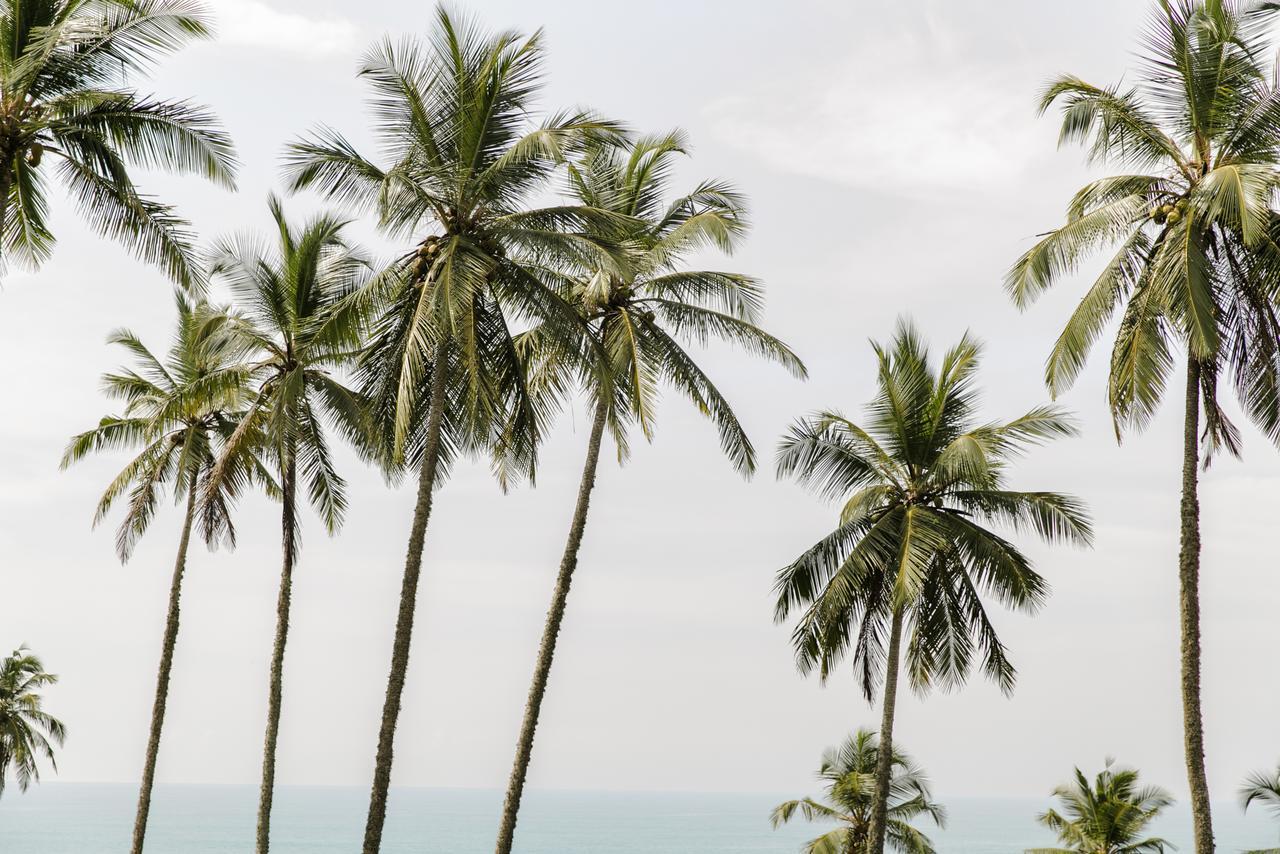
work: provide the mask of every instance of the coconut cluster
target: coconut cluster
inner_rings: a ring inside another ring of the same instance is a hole
[[[1187,199],[1179,199],[1174,203],[1168,203],[1151,208],[1149,217],[1158,224],[1176,224],[1185,214],[1188,204]]]

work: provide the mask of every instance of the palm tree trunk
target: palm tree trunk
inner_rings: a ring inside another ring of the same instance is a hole
[[[416,502],[409,541],[394,639],[391,665],[379,736],[370,803],[363,846],[363,854],[378,854],[384,825],[393,754],[393,743],[408,663],[422,556],[439,458],[447,376],[448,343],[442,342],[436,350],[425,442]]]
[[[1198,458],[1201,365],[1193,356],[1188,358],[1185,412],[1180,531],[1179,578],[1180,586],[1181,658],[1181,686],[1184,722],[1184,743],[1193,817],[1195,854],[1213,854],[1214,848],[1211,813],[1204,756],[1203,722],[1200,697],[1200,664],[1201,654],[1199,594],[1200,535],[1199,531]]]
[[[898,605],[893,614],[886,667],[881,726],[877,759],[875,789],[870,825],[870,843],[869,854],[884,854],[887,826],[887,811],[892,771],[893,735],[903,618],[903,607]]]
[[[292,575],[296,558],[296,456],[291,448],[287,451],[282,480],[282,568],[278,595],[276,627],[270,673],[268,715],[265,738],[257,828],[256,849],[259,854],[266,854],[269,848],[271,814],[275,773],[275,763],[282,698],[283,665],[290,619]]]
[[[171,584],[166,624],[162,644],[162,652],[157,675],[157,682],[146,755],[139,795],[131,848],[132,854],[142,854],[161,735],[167,704],[167,697],[174,651],[179,627],[181,590],[195,510],[197,481],[193,474],[190,480],[183,526]]]
[[[567,600],[587,519],[591,494],[594,487],[602,438],[607,416],[607,401],[602,397],[597,405],[575,509],[552,599],[545,623],[532,682],[529,692],[517,746],[517,751],[509,781],[496,847],[496,854],[510,854],[541,706],[549,678],[558,637],[565,612]]]

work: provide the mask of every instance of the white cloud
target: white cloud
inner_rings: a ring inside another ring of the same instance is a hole
[[[215,0],[213,5],[217,16],[216,26],[219,39],[226,43],[319,55],[347,52],[363,43],[358,27],[352,21],[336,16],[309,17],[301,14],[282,11],[261,0]]]

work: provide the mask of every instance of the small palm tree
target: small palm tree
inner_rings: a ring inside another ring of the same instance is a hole
[[[1113,768],[1113,760],[1108,759],[1105,769],[1097,775],[1092,785],[1080,770],[1076,768],[1074,782],[1055,788],[1053,795],[1060,800],[1062,812],[1050,809],[1038,817],[1039,822],[1056,833],[1061,847],[1029,849],[1026,854],[1160,854],[1174,847],[1161,838],[1146,836],[1149,825],[1174,801],[1166,791],[1158,787],[1139,787],[1137,770]]]
[[[284,655],[288,636],[293,576],[298,551],[297,494],[299,472],[304,476],[306,495],[331,534],[340,526],[346,508],[345,482],[336,471],[323,424],[327,417],[341,425],[348,436],[363,436],[365,414],[357,397],[331,374],[352,361],[359,347],[360,314],[349,307],[367,262],[342,239],[343,220],[327,215],[317,216],[299,229],[289,225],[279,200],[271,196],[268,206],[277,228],[275,249],[268,249],[250,237],[221,242],[212,253],[210,275],[227,282],[241,312],[235,330],[250,351],[257,389],[205,486],[210,496],[236,487],[224,480],[241,454],[255,454],[273,466],[282,497],[282,565],[268,695],[268,709],[257,830],[257,851],[268,851],[276,750],[281,710]]]
[[[235,532],[230,516],[230,493],[223,491],[199,499],[199,483],[211,473],[220,447],[232,436],[243,404],[249,371],[243,361],[244,347],[230,331],[233,320],[224,312],[203,303],[193,304],[178,296],[178,322],[174,343],[162,362],[129,330],[118,330],[108,339],[129,351],[138,366],[102,377],[107,396],[124,402],[123,414],[105,416],[96,428],[72,437],[62,461],[63,469],[93,452],[135,449],[139,451],[108,486],[98,504],[93,524],[99,524],[123,496],[128,504],[115,541],[121,562],[127,561],[140,537],[148,530],[163,492],[171,488],[175,501],[186,503],[170,590],[153,710],[133,836],[132,853],[140,854],[144,841],[179,623],[181,591],[191,533],[199,510],[204,540],[211,545],[222,539],[233,545]],[[224,480],[231,483],[271,478],[261,464],[246,454]]]
[[[1239,437],[1218,406],[1218,381],[1229,374],[1245,411],[1273,441],[1280,441],[1280,320],[1276,308],[1280,250],[1280,220],[1271,204],[1280,183],[1280,93],[1272,78],[1270,38],[1263,28],[1277,4],[1207,0],[1161,0],[1148,33],[1140,83],[1129,88],[1096,86],[1069,75],[1055,80],[1043,93],[1041,111],[1059,103],[1063,109],[1061,141],[1086,143],[1091,163],[1114,165],[1120,173],[1088,184],[1076,193],[1068,208],[1067,221],[1028,250],[1008,274],[1006,285],[1018,306],[1025,306],[1061,279],[1074,273],[1087,255],[1113,245],[1115,253],[1077,307],[1050,353],[1045,382],[1055,396],[1073,384],[1094,344],[1117,312],[1121,316],[1111,351],[1109,399],[1118,437],[1125,428],[1143,429],[1154,416],[1180,351],[1185,359],[1179,575],[1184,746],[1198,854],[1211,854],[1214,848],[1201,707],[1199,598],[1200,544],[1198,485],[1202,410],[1208,458],[1219,445],[1236,452]]]
[[[860,728],[839,747],[828,749],[823,755],[818,777],[825,783],[825,802],[809,798],[784,802],[774,809],[770,819],[775,828],[787,823],[798,813],[808,821],[820,820],[837,822],[840,826],[806,843],[804,854],[863,854],[868,846],[880,742],[875,732]],[[946,810],[933,800],[926,774],[902,751],[895,748],[891,758],[890,802],[886,811],[887,845],[901,854],[933,854],[935,850],[929,838],[910,823],[921,816],[928,817],[939,828],[945,827]]]
[[[985,593],[1012,607],[1033,611],[1047,596],[1048,585],[1018,548],[989,526],[1030,529],[1047,541],[1090,542],[1092,529],[1079,501],[1057,493],[1011,491],[1004,484],[1010,461],[1026,447],[1075,433],[1073,423],[1057,408],[1044,406],[1008,423],[977,423],[975,377],[981,347],[967,335],[934,367],[916,329],[902,321],[889,346],[874,345],[879,363],[877,392],[864,427],[835,412],[823,412],[796,424],[780,444],[777,466],[780,476],[794,476],[827,497],[845,499],[838,527],[778,574],[776,618],[781,622],[801,607],[805,608],[792,635],[801,672],[817,669],[823,681],[852,646],[854,667],[868,701],[883,678],[881,744],[869,852],[882,854],[885,838],[895,704],[903,638],[909,638],[905,660],[913,686],[921,692],[937,682],[948,688],[964,682],[977,654],[986,672],[1006,692],[1013,690],[1015,671],[981,601]]]
[[[1280,818],[1280,767],[1271,772],[1257,772],[1248,777],[1241,788],[1239,794],[1242,809],[1246,810],[1255,803],[1266,807],[1275,817]],[[1280,848],[1270,848],[1250,851],[1246,854],[1280,854]]]
[[[670,384],[717,424],[724,452],[744,475],[754,471],[754,449],[728,402],[681,342],[727,340],[780,363],[803,378],[805,367],[787,346],[759,328],[762,289],[757,281],[737,273],[685,270],[685,257],[704,246],[729,251],[745,228],[745,204],[733,187],[722,182],[704,181],[687,194],[667,200],[674,159],[686,151],[683,134],[674,133],[629,144],[597,143],[570,170],[571,184],[580,205],[615,214],[633,223],[623,241],[628,254],[622,269],[583,268],[568,274],[561,268],[538,269],[582,315],[587,335],[570,347],[548,326],[538,326],[517,342],[535,368],[535,385],[564,393],[579,379],[595,411],[575,508],[539,649],[505,801],[496,847],[497,854],[510,854],[536,730],[586,522],[605,427],[610,427],[622,457],[627,449],[627,428],[637,423],[647,439],[652,436],[659,385]],[[615,236],[613,227],[597,236],[602,242]]]
[[[192,239],[188,226],[168,206],[140,193],[132,181],[130,167],[198,173],[225,186],[233,187],[235,163],[232,144],[208,110],[183,101],[169,101],[139,94],[126,83],[128,75],[146,73],[159,58],[209,33],[202,6],[191,0],[0,0],[0,261],[12,259],[35,269],[51,254],[55,239],[48,226],[47,175],[55,160],[57,177],[98,232],[127,244],[140,258],[159,265],[180,284],[190,285],[199,278],[191,258]]]
[[[20,647],[0,662],[0,797],[4,791],[7,778],[12,769],[20,790],[25,792],[31,783],[40,781],[38,761],[43,756],[56,771],[55,745],[62,746],[66,736],[64,724],[42,709],[41,690],[56,683],[58,676],[45,672],[42,662],[24,647]]]
[[[530,272],[522,260],[533,254],[549,262],[590,257],[603,266],[611,257],[582,227],[615,217],[578,206],[532,207],[556,166],[590,135],[616,135],[619,129],[586,113],[554,115],[540,126],[530,124],[531,108],[542,87],[542,35],[489,34],[440,8],[427,42],[383,42],[367,53],[361,75],[374,86],[375,129],[392,161],[385,169],[366,158],[336,132],[326,128],[291,146],[286,159],[291,189],[315,188],[330,198],[376,210],[382,228],[397,239],[412,236],[417,245],[369,285],[370,302],[382,308],[359,368],[381,446],[373,449],[389,470],[417,468],[418,486],[394,639],[363,849],[366,854],[380,850],[393,758],[394,739],[408,664],[422,554],[435,485],[456,452],[495,452],[501,474],[531,469],[544,414],[527,390],[525,368],[515,350],[512,329],[518,325],[553,321],[567,339],[582,326],[575,310]]]

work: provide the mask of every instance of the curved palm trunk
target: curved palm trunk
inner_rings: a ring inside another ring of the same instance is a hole
[[[371,795],[363,846],[363,854],[378,854],[382,837],[393,756],[394,737],[408,664],[421,562],[439,457],[447,376],[447,345],[442,343],[437,347],[428,416],[426,437],[415,508],[410,534],[387,688],[379,736]]]
[[[282,701],[283,664],[290,619],[292,574],[296,559],[296,457],[291,448],[285,463],[282,480],[282,568],[278,595],[276,627],[270,673],[268,715],[265,737],[257,828],[256,847],[258,854],[266,854],[269,848],[271,811],[272,807],[277,743]]]
[[[1184,722],[1184,743],[1193,817],[1195,854],[1213,854],[1214,848],[1211,813],[1204,756],[1203,723],[1200,696],[1200,667],[1201,651],[1199,597],[1199,577],[1200,547],[1198,487],[1198,455],[1200,396],[1200,364],[1193,358],[1188,358],[1185,411],[1179,558],[1181,645],[1181,686]]]
[[[167,704],[167,697],[173,658],[179,626],[181,590],[195,509],[197,481],[193,475],[188,490],[184,521],[172,578],[165,629],[162,642],[162,651],[157,676],[156,694],[154,699],[149,738],[140,789],[131,848],[132,854],[142,854],[161,735]]]
[[[597,405],[574,514],[540,644],[535,670],[526,705],[513,766],[506,795],[496,847],[496,854],[510,854],[541,706],[548,682],[558,637],[565,612],[567,599],[587,519],[591,493],[594,487],[602,438],[607,416],[607,404],[603,397]]]
[[[869,854],[883,854],[887,829],[887,810],[891,779],[893,746],[892,738],[895,712],[903,618],[903,608],[899,605],[893,614],[886,667],[881,726],[876,770],[875,789],[869,832]]]

